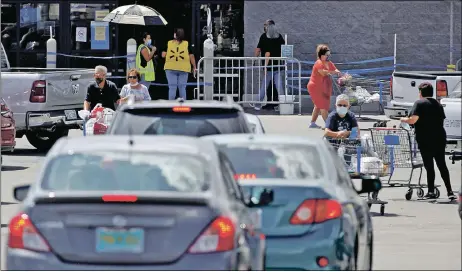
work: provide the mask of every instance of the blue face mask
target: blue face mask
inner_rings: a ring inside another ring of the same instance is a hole
[[[146,41],[145,44],[145,45],[150,46],[151,44],[151,40],[150,39]]]
[[[348,108],[346,107],[337,107],[336,110],[338,114],[338,115],[343,116],[347,114],[348,110]]]
[[[330,55],[327,55],[326,57],[326,61],[329,61],[330,59]]]

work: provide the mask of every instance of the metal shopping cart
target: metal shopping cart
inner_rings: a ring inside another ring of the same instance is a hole
[[[334,148],[337,152],[342,160],[352,179],[359,179],[367,177],[375,179],[385,175],[387,169],[375,155],[371,146],[364,145],[360,139],[347,139],[325,138]],[[378,199],[378,192],[374,193],[368,193],[367,202],[370,209],[373,204],[380,204],[380,214],[384,216],[385,210],[385,206],[389,202]]]
[[[376,127],[370,129],[371,133],[373,146],[375,151],[383,162],[389,169],[389,177],[387,182],[390,187],[407,187],[409,188],[405,195],[405,199],[408,200],[412,199],[413,190],[417,189],[417,195],[420,199],[424,196],[424,192],[423,188],[427,188],[427,185],[421,183],[423,161],[415,139],[414,131],[401,128],[392,128]],[[394,180],[392,179],[396,169],[411,169],[410,174],[406,180]],[[420,170],[418,181],[418,183],[411,183],[415,168]],[[440,193],[438,188],[435,188],[435,193],[439,199]],[[435,187],[439,187],[437,184]]]
[[[83,133],[84,136],[105,134],[112,121],[115,112],[113,110],[101,107],[97,107],[92,111],[90,115],[83,116],[84,123],[82,127]]]
[[[369,119],[361,117],[362,110],[362,106],[365,104],[375,102],[379,102],[379,114],[384,114],[383,102],[390,93],[390,80],[379,80],[374,78],[370,78],[345,74],[341,74],[343,75],[336,81],[334,81],[334,93],[339,94],[345,94],[349,96],[351,106],[355,106],[359,107],[358,114],[358,118]]]

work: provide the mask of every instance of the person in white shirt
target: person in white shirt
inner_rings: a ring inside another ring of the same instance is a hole
[[[123,104],[123,102],[127,102],[130,96],[133,96],[135,101],[150,101],[151,99],[149,92],[146,86],[140,83],[141,77],[141,75],[138,70],[133,68],[129,70],[127,74],[127,78],[128,84],[124,85],[121,90],[120,94],[121,100],[120,100]]]

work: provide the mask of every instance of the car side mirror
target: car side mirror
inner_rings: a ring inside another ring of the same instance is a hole
[[[377,192],[381,190],[382,186],[381,180],[379,178],[371,177],[365,177],[361,179],[361,190],[357,190],[358,194],[368,193],[372,193]]]
[[[30,188],[30,185],[27,185],[23,186],[19,186],[14,188],[14,193],[13,191],[14,197],[15,200],[22,202],[27,196],[28,192]]]
[[[266,206],[272,202],[273,202],[274,198],[274,193],[272,189],[265,189],[261,190],[252,190],[252,191],[246,204],[250,207],[257,207]]]

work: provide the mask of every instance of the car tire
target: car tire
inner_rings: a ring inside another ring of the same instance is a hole
[[[67,136],[69,131],[68,129],[57,128],[54,132],[46,132],[29,131],[26,133],[26,137],[30,144],[35,147],[35,148],[41,152],[47,152],[55,143],[59,138]]]

